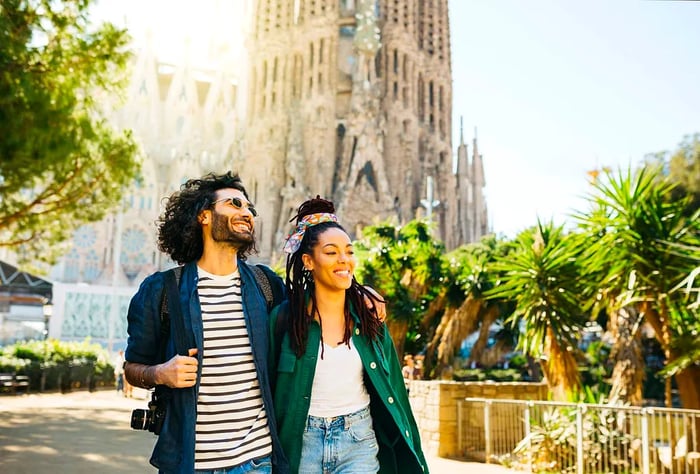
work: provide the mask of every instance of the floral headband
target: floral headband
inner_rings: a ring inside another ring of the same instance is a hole
[[[303,217],[297,224],[295,229],[287,238],[284,247],[284,252],[290,254],[295,253],[299,248],[305,232],[308,228],[324,222],[338,222],[338,219],[336,215],[329,213],[315,213]]]

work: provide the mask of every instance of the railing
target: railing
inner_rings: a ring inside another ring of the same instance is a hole
[[[646,408],[612,405],[572,404],[553,402],[467,398],[457,403],[457,438],[459,452],[466,458],[489,463],[499,463],[525,472],[592,474],[612,473],[629,474],[700,474],[700,410]]]

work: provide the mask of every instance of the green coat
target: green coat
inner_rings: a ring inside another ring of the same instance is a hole
[[[381,339],[372,345],[365,337],[359,335],[359,320],[353,309],[356,328],[352,336],[353,342],[359,353],[364,367],[365,384],[370,397],[370,408],[379,448],[380,473],[413,474],[428,473],[428,467],[422,451],[418,429],[412,412],[394,345],[385,325]],[[302,448],[302,441],[310,404],[312,385],[320,343],[320,327],[316,322],[310,325],[307,347],[304,355],[298,359],[290,347],[288,334],[285,333],[281,342],[275,340],[275,326],[280,312],[288,310],[286,302],[273,310],[270,319],[270,369],[274,383],[274,408],[281,445],[289,461],[292,474],[298,472]]]

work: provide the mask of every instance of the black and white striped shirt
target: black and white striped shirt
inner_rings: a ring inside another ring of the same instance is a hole
[[[210,274],[199,268],[198,292],[202,313],[204,346],[201,378],[197,404],[195,470],[208,470],[236,466],[249,460],[272,454],[272,445],[267,420],[242,307],[241,286],[239,272],[224,276]]]

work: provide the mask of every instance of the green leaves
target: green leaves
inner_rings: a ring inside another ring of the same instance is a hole
[[[401,320],[411,320],[420,315],[439,291],[442,274],[442,255],[444,251],[443,245],[432,237],[430,226],[427,222],[415,220],[401,227],[386,223],[363,228],[363,236],[357,246],[360,253],[358,275],[361,280],[379,291],[388,301],[389,317]]]
[[[124,188],[130,184],[139,170],[136,145],[129,132],[113,130],[106,121],[107,108],[121,92],[126,82],[126,64],[131,54],[126,50],[129,39],[125,31],[108,24],[92,29],[88,21],[89,0],[68,0],[63,2],[7,0],[0,10],[0,137],[0,229],[0,246],[11,247],[24,260],[53,262],[63,249],[60,244],[71,236],[73,231],[85,223],[100,219],[119,202]]]
[[[508,321],[514,326],[524,323],[524,334],[520,341],[527,353],[536,356],[542,355],[548,330],[561,343],[575,347],[578,333],[585,322],[581,302],[581,295],[588,291],[581,275],[578,259],[582,252],[581,241],[574,235],[565,235],[562,227],[555,226],[551,223],[546,224],[538,223],[537,228],[524,231],[516,239],[514,251],[506,256],[499,257],[492,266],[492,270],[502,273],[502,280],[491,290],[486,293],[486,297],[510,300],[515,301],[515,311]]]

